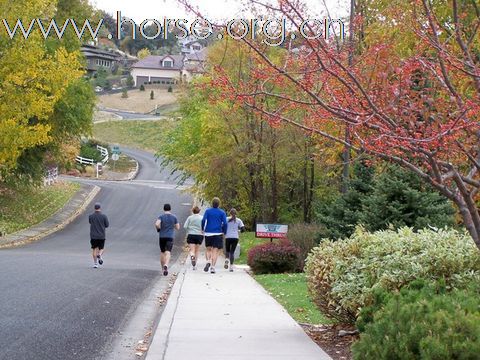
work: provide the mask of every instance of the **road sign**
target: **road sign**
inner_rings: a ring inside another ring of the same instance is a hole
[[[276,224],[257,224],[256,227],[256,237],[259,238],[271,238],[269,239],[278,238],[286,238],[288,230],[288,225]]]
[[[119,145],[114,145],[112,148],[112,153],[115,154],[120,154],[120,152]]]
[[[119,154],[117,153],[113,153],[111,158],[112,158],[113,161],[115,161],[119,160]]]

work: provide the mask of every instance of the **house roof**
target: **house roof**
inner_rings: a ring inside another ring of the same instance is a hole
[[[140,60],[133,65],[132,68],[160,69],[166,69],[181,70],[184,65],[184,61],[185,55],[161,55],[163,56],[150,55]],[[166,68],[162,66],[162,61],[167,58],[173,59],[173,67]]]
[[[206,61],[207,53],[207,48],[203,48],[203,49],[197,52],[188,54],[185,55],[187,61],[198,61],[202,62]]]
[[[85,57],[90,58],[98,58],[110,60],[117,60],[119,56],[115,53],[113,52],[100,49],[94,46],[88,45],[84,45],[80,48]]]

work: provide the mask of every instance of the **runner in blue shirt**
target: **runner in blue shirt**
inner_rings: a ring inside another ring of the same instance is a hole
[[[219,250],[223,249],[223,238],[227,230],[227,221],[225,211],[219,208],[220,204],[219,198],[215,197],[212,201],[212,207],[206,210],[202,220],[202,227],[205,237],[205,244],[207,249],[206,254],[207,262],[204,271],[208,273],[209,267],[211,274],[215,273],[215,267]]]

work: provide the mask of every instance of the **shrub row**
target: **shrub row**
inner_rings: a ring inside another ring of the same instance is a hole
[[[452,230],[423,230],[416,232],[409,228],[369,233],[358,227],[356,231],[350,238],[335,242],[325,240],[308,255],[305,269],[310,292],[315,303],[324,314],[341,322],[354,323],[361,309],[373,302],[376,289],[397,290],[417,279],[424,279],[429,282],[441,280],[445,281],[447,289],[464,289],[471,283],[480,281],[480,258],[478,250],[468,234]]]

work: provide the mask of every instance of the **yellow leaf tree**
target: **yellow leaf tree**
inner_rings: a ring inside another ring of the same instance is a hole
[[[47,144],[51,141],[49,119],[53,112],[56,103],[62,96],[68,86],[82,75],[81,65],[77,51],[69,52],[62,46],[53,49],[47,47],[45,40],[38,31],[32,31],[26,39],[18,28],[17,35],[11,38],[5,26],[0,26],[0,174],[4,175],[16,169],[18,159],[25,150]],[[31,0],[27,2],[13,2],[6,0],[0,0],[0,11],[12,30],[18,20],[22,21],[25,28],[28,28],[32,19],[41,18],[51,18],[55,15],[56,1],[50,0]]]

